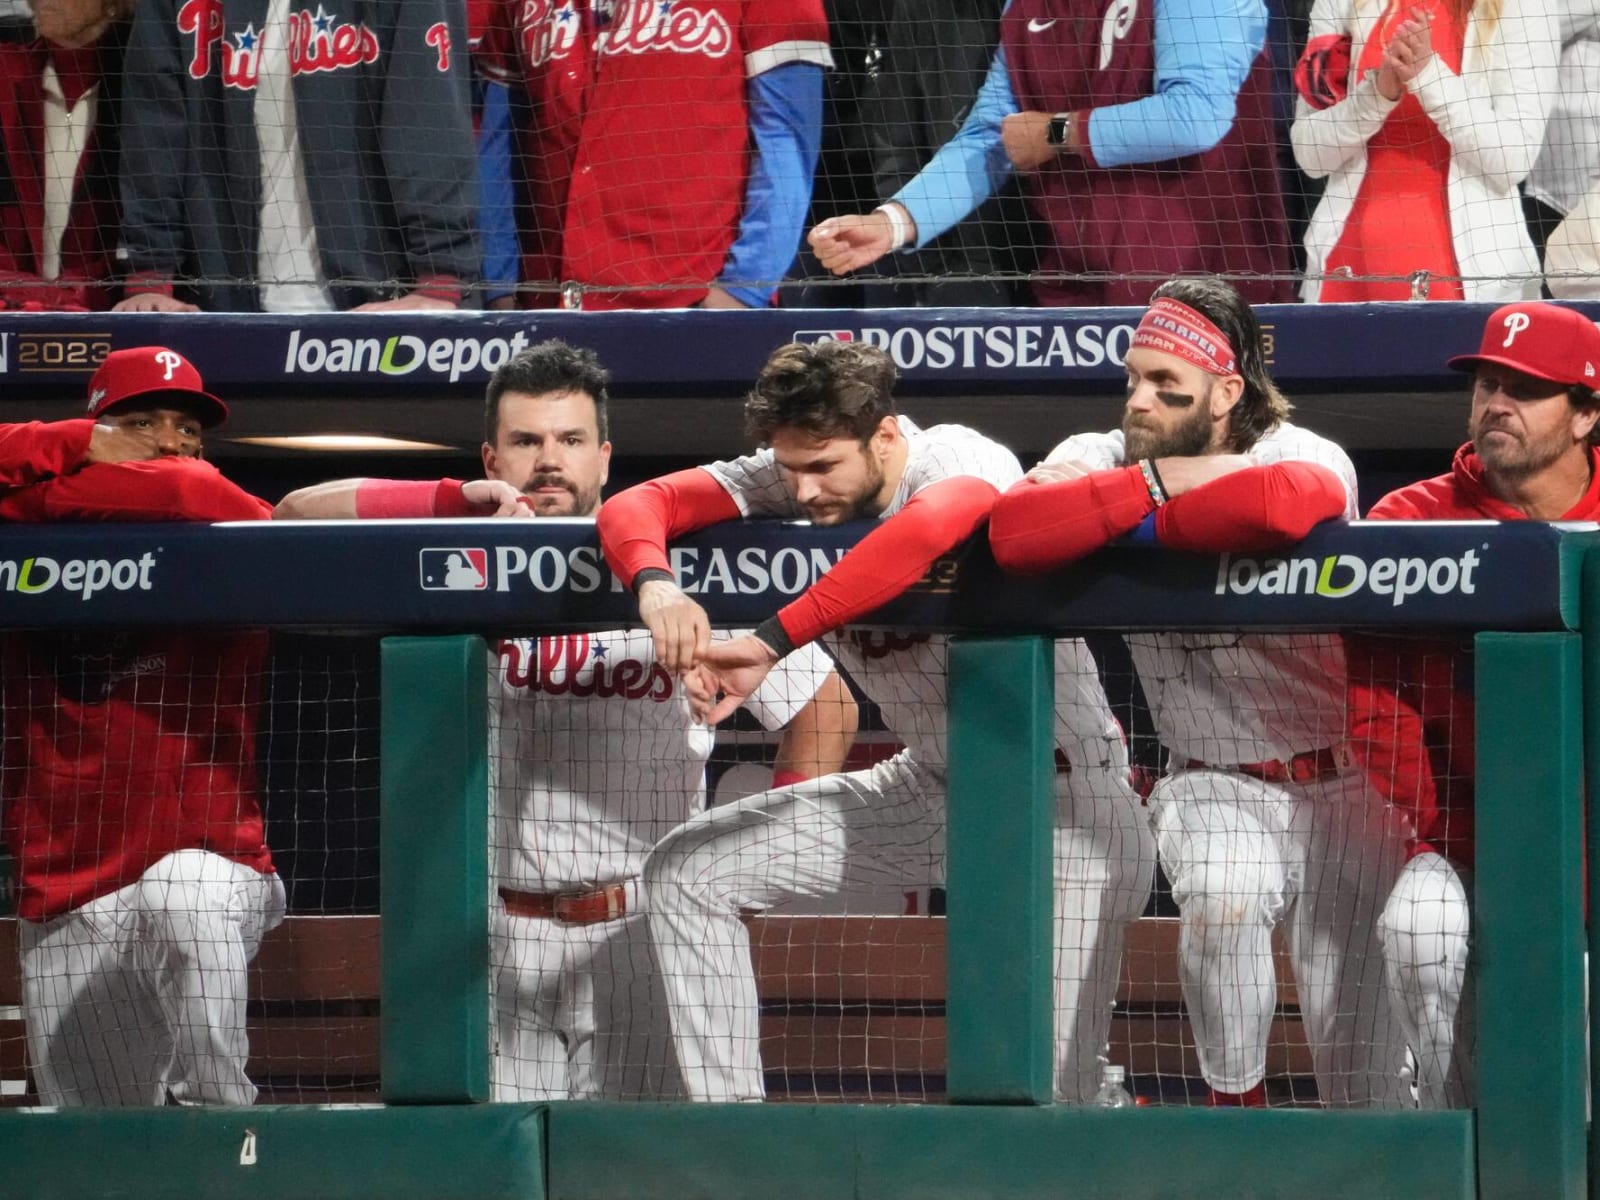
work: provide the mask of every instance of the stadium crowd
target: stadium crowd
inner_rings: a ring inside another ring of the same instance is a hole
[[[6,132],[0,211],[0,300],[13,309],[175,311],[417,310],[488,306],[603,308],[931,303],[1142,304],[1159,281],[1177,273],[1221,273],[1253,302],[1463,298],[1494,301],[1600,295],[1595,186],[1600,177],[1600,9],[1585,0],[1173,0],[918,0],[355,0],[310,8],[298,0],[6,0],[0,15],[0,125]]]

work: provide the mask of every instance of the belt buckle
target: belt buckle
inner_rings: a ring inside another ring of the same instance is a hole
[[[1318,780],[1322,773],[1322,764],[1316,751],[1293,756],[1286,764],[1288,779],[1297,784],[1305,784]]]
[[[565,924],[588,925],[613,920],[625,914],[626,908],[626,892],[623,885],[613,884],[585,892],[561,894],[555,898],[554,909],[555,919]]]

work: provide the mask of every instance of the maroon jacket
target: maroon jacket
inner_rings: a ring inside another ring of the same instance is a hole
[[[1282,279],[1235,280],[1247,302],[1292,301],[1290,248],[1279,177],[1269,55],[1263,49],[1241,88],[1232,128],[1209,152],[1155,163],[1107,168],[1067,153],[1038,170],[1020,173],[1021,183],[1037,217],[1052,232],[1040,254],[1039,274],[1111,276],[1105,279],[1034,282],[1035,297],[1044,305],[1146,305],[1156,284],[1175,274],[1280,275]],[[1002,18],[1000,36],[1019,110],[1059,112],[1093,109],[1136,101],[1153,93],[1157,0],[1141,0],[1110,12],[1103,0],[1014,0]],[[1114,39],[1103,37],[1104,26],[1120,14]],[[1100,66],[1103,41],[1109,60]]]

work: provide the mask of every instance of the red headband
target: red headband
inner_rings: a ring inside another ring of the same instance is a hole
[[[1131,347],[1146,347],[1174,355],[1212,374],[1228,375],[1236,372],[1236,354],[1226,336],[1210,321],[1196,310],[1176,300],[1162,297],[1153,301],[1141,320],[1132,340]]]

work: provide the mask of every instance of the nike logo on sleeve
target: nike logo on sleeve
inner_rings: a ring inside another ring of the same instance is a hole
[[[1045,31],[1058,22],[1059,18],[1054,18],[1047,20],[1042,20],[1035,18],[1029,20],[1027,28],[1031,32],[1036,33]]]

